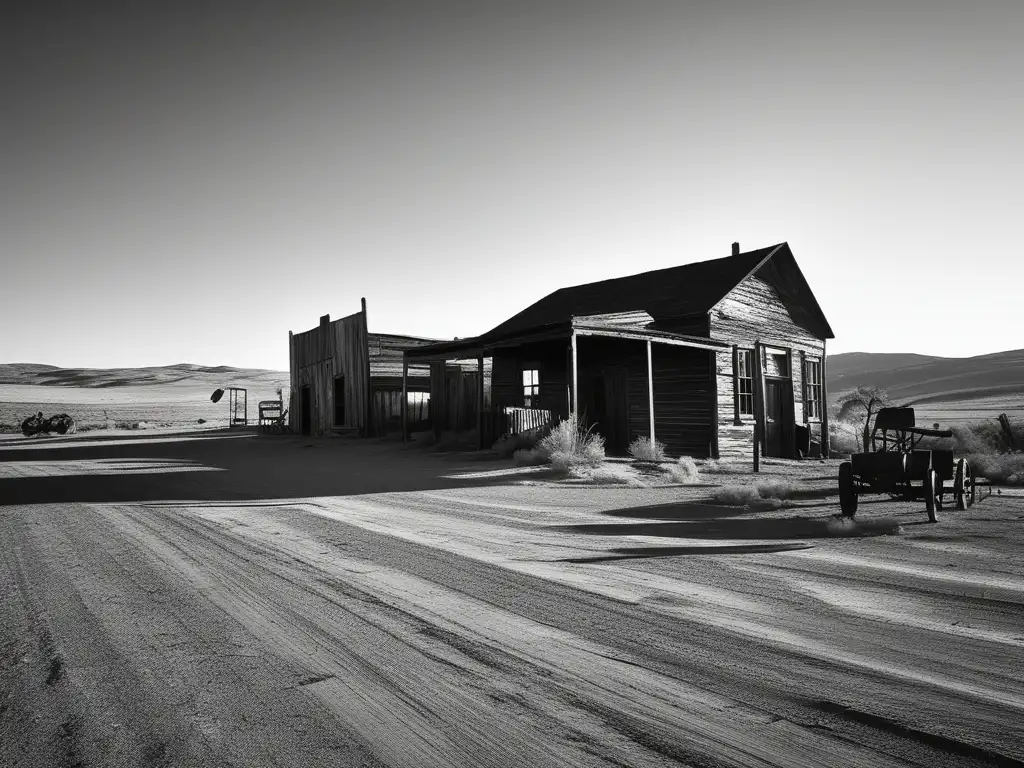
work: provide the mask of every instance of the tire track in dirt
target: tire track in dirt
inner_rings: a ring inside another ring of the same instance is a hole
[[[274,530],[256,531],[252,521],[231,535],[231,548],[236,548],[238,545],[236,540],[239,535],[257,541],[256,546],[266,552],[272,552],[288,548],[287,541],[295,542],[295,534],[287,532],[288,527],[279,519],[275,519],[272,526]],[[314,569],[328,569],[337,563],[337,558],[328,558],[331,562],[317,563],[314,554],[319,552],[325,545],[319,541],[310,541],[297,551],[303,557],[298,557],[293,553],[292,557],[300,561],[304,559],[308,562],[314,563]],[[379,573],[382,569],[367,565],[354,564],[350,562],[347,567],[348,573],[358,575],[363,578],[371,578],[367,574]],[[595,700],[603,700],[614,694],[615,690],[626,685],[620,675],[616,674],[612,676],[616,683],[608,686],[595,696]],[[645,732],[659,732],[658,724],[651,719],[650,713],[646,713],[646,717],[641,717],[638,722],[642,724],[641,729]],[[507,638],[493,639],[495,638],[484,639],[493,646],[506,649],[510,646],[515,647],[513,642]],[[222,511],[217,511],[214,523],[222,529],[231,521],[226,519]],[[573,687],[578,688],[582,679],[588,674],[594,675],[593,663],[588,666],[588,673],[581,672],[578,677],[574,678]],[[527,654],[520,654],[524,660],[537,665],[537,659]],[[387,601],[392,604],[400,599],[400,595],[392,594],[387,597]],[[719,754],[722,750],[722,744],[717,744],[711,749],[711,754]],[[672,731],[678,741],[680,732],[679,725],[674,723]],[[463,636],[467,634],[467,628],[463,626],[453,631]],[[630,708],[630,702],[622,702],[621,710],[628,712]],[[379,595],[383,585],[375,584],[373,594]],[[772,715],[767,718],[768,721],[779,722],[779,715]],[[700,743],[699,736],[691,735],[690,739],[691,743]],[[572,659],[562,660],[562,665],[571,668]],[[731,701],[723,708],[731,709],[736,707],[736,701]],[[414,592],[412,586],[405,584],[403,588],[405,592]],[[397,578],[400,582],[403,578],[392,573],[389,578],[393,581]],[[223,530],[219,533],[212,533],[208,535],[221,536],[227,535]],[[601,652],[594,655],[608,658],[609,654]],[[435,601],[439,598],[435,594],[426,596]],[[815,740],[821,742],[821,734],[815,734]],[[451,614],[460,614],[460,610],[451,609]],[[487,624],[502,623],[496,619]],[[548,674],[543,679],[551,679],[550,669]],[[738,756],[733,755],[731,759],[742,760]],[[674,684],[678,689],[680,681],[676,680]],[[847,758],[842,764],[852,764]],[[711,726],[704,724],[707,729],[714,730]],[[413,613],[407,605],[404,609]],[[794,740],[791,733],[788,740]],[[927,764],[940,764],[940,762],[932,762]],[[329,550],[322,553],[330,555]],[[273,543],[268,543],[273,536]],[[578,648],[575,656],[579,657]],[[782,754],[787,754],[784,747]],[[788,664],[792,659],[786,658]],[[890,763],[892,758],[886,758]],[[801,726],[794,725],[794,729]],[[474,625],[475,630],[480,630]],[[430,620],[436,621],[436,617]],[[743,727],[749,727],[748,723]],[[348,576],[350,582],[352,577]],[[777,744],[772,746],[778,748]],[[435,558],[438,553],[434,553]],[[849,758],[849,754],[844,757]]]
[[[78,733],[83,765],[180,766],[240,765],[314,765],[371,766],[377,763],[302,695],[289,693],[291,679],[281,676],[279,661],[258,655],[259,646],[192,594],[184,593],[164,574],[152,568],[144,552],[87,508],[25,508],[14,526],[27,592],[44,613],[55,644],[64,655],[63,673],[54,687],[68,695],[66,741]],[[30,765],[72,765],[64,759],[26,763]],[[21,693],[30,702],[35,694],[30,688]]]

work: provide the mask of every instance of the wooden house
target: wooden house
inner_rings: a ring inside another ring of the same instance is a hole
[[[493,411],[536,410],[561,416],[574,412],[604,437],[609,454],[623,454],[634,437],[648,436],[666,445],[669,454],[699,457],[748,458],[753,453],[755,426],[763,456],[791,457],[815,444],[827,455],[828,438],[825,379],[826,340],[834,335],[789,247],[786,243],[743,253],[734,243],[732,256],[557,290],[481,336],[408,348],[404,354],[405,370],[419,363],[457,358],[476,358],[481,369],[489,358],[492,371],[489,393],[479,387],[481,443],[486,445],[483,402],[489,398]]]
[[[366,303],[364,298],[361,311],[334,321],[327,315],[322,316],[318,326],[301,333],[289,333],[290,387],[289,421],[292,430],[304,434],[356,433],[363,436],[384,434],[389,428],[400,429],[403,411],[412,422],[427,420],[430,386],[430,365],[403,366],[403,354],[406,350],[431,343],[436,340],[407,336],[370,333],[367,324]]]

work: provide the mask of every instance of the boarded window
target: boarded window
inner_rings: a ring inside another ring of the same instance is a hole
[[[754,382],[751,350],[738,350],[736,360],[736,376],[737,386],[736,390],[737,410],[739,415],[753,416],[754,410],[753,386]]]
[[[538,369],[524,369],[522,373],[523,397],[523,406],[529,408],[534,408],[539,406],[539,388],[540,386]]]
[[[345,426],[345,376],[339,376],[334,379],[334,426]]]
[[[820,360],[808,359],[805,361],[804,374],[805,414],[807,419],[820,419],[822,414],[822,397],[821,364]]]

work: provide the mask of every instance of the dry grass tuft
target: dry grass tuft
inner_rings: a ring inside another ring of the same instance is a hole
[[[762,498],[757,488],[752,486],[725,486],[716,490],[712,496],[712,500],[717,503],[729,506],[739,506],[748,507],[755,510],[769,510],[778,509],[788,505],[784,500],[776,498]]]
[[[537,449],[547,454],[553,465],[566,467],[581,464],[598,464],[605,458],[604,438],[589,428],[584,428],[574,414],[555,426],[550,433],[539,441]]]
[[[771,480],[756,486],[757,493],[764,499],[791,500],[796,494],[798,489],[793,484],[775,480]]]
[[[644,435],[633,440],[628,448],[629,454],[638,461],[651,462],[661,462],[666,460],[665,445],[655,440],[653,441]]]
[[[695,461],[691,458],[686,456],[682,456],[673,464],[668,467],[666,471],[669,478],[675,483],[688,484],[697,484],[700,480],[699,472]]]

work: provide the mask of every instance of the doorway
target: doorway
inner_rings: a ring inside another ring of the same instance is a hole
[[[628,369],[623,366],[607,366],[593,381],[592,388],[594,409],[591,419],[595,431],[605,438],[605,446],[608,453],[614,455],[624,455],[627,451],[629,443],[628,404]]]
[[[791,380],[779,378],[766,378],[764,407],[765,425],[765,456],[770,457],[788,458],[793,456],[793,434],[795,426],[793,407],[792,385]]]
[[[300,388],[300,415],[301,434],[309,436],[312,432],[311,403],[311,390],[309,386],[304,386]]]

